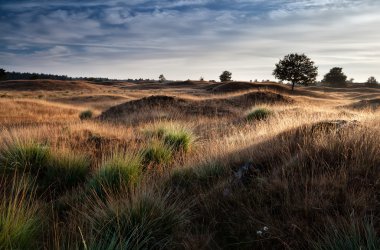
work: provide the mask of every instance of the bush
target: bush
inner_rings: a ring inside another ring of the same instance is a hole
[[[29,141],[30,142],[17,142],[11,145],[8,145],[0,154],[0,168],[4,168],[8,172],[12,172],[16,170],[20,170],[32,173],[33,174],[37,174],[42,168],[46,168],[49,160],[50,155],[50,151],[48,147],[44,145]]]
[[[168,164],[172,160],[173,156],[172,148],[171,148],[164,144],[159,142],[155,142],[143,151],[144,162],[150,164],[148,163],[163,164]]]
[[[123,186],[127,186],[127,187],[136,185],[141,175],[142,169],[141,157],[138,155],[119,154],[114,154],[111,158],[105,161],[90,182],[90,187],[95,190],[99,194],[109,191],[114,192],[118,191]]]
[[[263,120],[269,117],[272,113],[271,111],[265,108],[260,108],[250,112],[247,116],[247,120],[251,121],[254,120]]]
[[[186,210],[180,210],[176,204],[168,204],[167,199],[161,196],[143,195],[140,197],[134,198],[128,201],[124,201],[117,204],[112,203],[105,205],[108,207],[102,209],[102,214],[95,214],[90,223],[94,226],[92,231],[95,241],[89,244],[91,249],[169,249],[175,246],[175,240],[181,225],[186,224]]]
[[[91,119],[93,116],[93,112],[91,110],[87,110],[82,112],[81,112],[79,116],[80,119],[83,120]]]
[[[39,207],[33,202],[34,198],[34,189],[30,185],[24,178],[20,179],[14,178],[13,182],[11,185],[10,190],[5,196],[2,190],[3,195],[0,201],[0,249],[29,249],[37,246],[38,238],[41,232],[41,218],[37,215]]]

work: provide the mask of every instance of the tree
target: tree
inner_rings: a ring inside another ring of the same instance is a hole
[[[7,79],[7,75],[5,70],[1,68],[0,69],[0,82],[2,80],[6,80]]]
[[[162,73],[159,77],[159,82],[161,83],[165,81],[166,81],[166,79]]]
[[[347,77],[343,72],[342,69],[343,68],[335,67],[331,69],[330,72],[325,75],[323,80],[322,81],[322,82],[335,85],[338,86],[346,86],[347,82],[346,83]]]
[[[315,82],[318,74],[318,67],[315,66],[313,61],[304,54],[298,54],[295,53],[287,55],[281,60],[276,65],[273,74],[277,79],[284,81],[288,81],[292,83],[292,92],[294,89],[295,84],[305,85],[306,86]]]
[[[371,76],[372,77],[369,77],[365,85],[369,87],[373,87],[380,86],[377,84],[379,84],[375,77]]]
[[[230,81],[232,77],[232,73],[228,71],[224,71],[220,76],[220,78],[219,76],[221,82]]]

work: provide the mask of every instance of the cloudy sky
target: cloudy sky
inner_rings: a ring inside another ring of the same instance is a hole
[[[223,70],[231,70],[234,80],[274,79],[271,74],[275,63],[286,54],[293,52],[306,53],[319,66],[320,78],[332,67],[337,66],[343,67],[345,73],[358,81],[365,81],[371,74],[380,79],[380,0],[196,0],[75,0],[31,0],[27,1],[7,0],[0,0],[0,67],[10,71],[54,73],[75,76],[100,76],[114,78],[156,78],[162,73],[169,79],[198,79],[201,75],[208,79],[217,79]]]

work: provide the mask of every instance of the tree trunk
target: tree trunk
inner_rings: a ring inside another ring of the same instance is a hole
[[[294,89],[295,83],[293,81],[292,86],[292,91],[294,91]]]

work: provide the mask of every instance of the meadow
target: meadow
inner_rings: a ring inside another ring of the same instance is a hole
[[[6,81],[0,83],[0,249],[327,249],[380,249],[380,88],[366,88],[296,87],[293,93],[288,86],[272,82],[257,83],[241,82],[217,83],[202,81],[136,83],[120,82],[96,83],[81,81],[33,80],[29,81]]]

